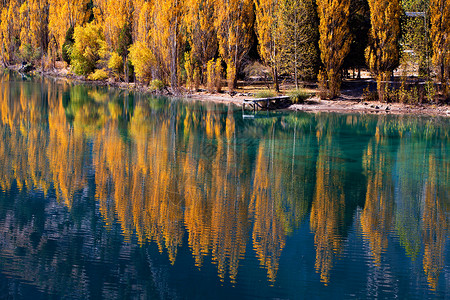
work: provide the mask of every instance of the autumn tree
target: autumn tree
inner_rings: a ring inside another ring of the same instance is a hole
[[[135,25],[133,28],[134,42],[129,49],[129,57],[131,62],[134,67],[137,79],[140,81],[149,83],[152,78],[157,77],[157,70],[160,68],[155,55],[155,44],[151,37],[151,33],[153,22],[152,17],[153,5],[152,1],[142,3],[138,3],[139,0],[136,0],[134,4],[135,11],[134,12]]]
[[[318,41],[319,37],[318,30],[318,20],[316,11],[314,1],[310,0],[283,0],[280,4],[280,17],[281,45],[281,67],[283,71],[294,75],[294,81],[298,89],[299,85],[299,79],[316,79],[319,61]]]
[[[66,36],[69,28],[73,28],[77,25],[82,25],[88,21],[89,15],[88,6],[89,0],[73,0],[69,1],[65,0],[53,0],[49,2],[49,6],[48,27],[50,40],[53,37],[56,41],[58,52],[62,54],[63,45],[66,40]]]
[[[152,17],[153,15],[150,33],[152,46],[154,55],[156,56],[160,67],[160,78],[164,80],[168,80],[173,88],[178,88],[178,75],[180,50],[183,42],[181,28],[183,13],[183,0],[165,0],[159,2],[153,6]]]
[[[94,8],[95,22],[101,25],[103,29],[106,43],[107,43],[109,49],[116,51],[119,47],[119,41],[120,35],[124,27],[126,27],[131,21],[133,9],[133,4],[131,0],[94,0]]]
[[[398,66],[399,60],[399,50],[400,18],[402,11],[399,0],[368,0],[371,16],[371,25],[369,45],[366,51],[366,58],[371,71],[376,76],[378,93],[380,101],[385,101],[388,87],[388,82],[394,69]]]
[[[219,45],[219,53],[226,63],[227,67],[227,76],[228,86],[230,90],[236,88],[237,80],[237,73],[241,70],[243,59],[250,49],[252,40],[252,31],[254,18],[253,5],[252,0],[219,0],[216,2],[215,19],[215,26],[217,30],[217,34]]]
[[[149,83],[152,78],[153,78],[152,74],[153,68],[151,67],[156,65],[156,60],[151,50],[147,44],[141,41],[137,41],[137,42],[133,44],[130,48],[129,58],[131,63],[133,64],[137,79],[142,82]]]
[[[123,73],[126,82],[129,78],[128,73],[128,62],[127,58],[128,54],[128,49],[132,42],[132,30],[134,6],[133,0],[94,0],[94,21],[102,27],[109,55],[108,65],[118,78],[121,73]],[[116,59],[118,56],[122,58],[122,62]]]
[[[195,64],[198,63],[204,79],[208,61],[214,58],[218,49],[217,34],[214,25],[215,1],[207,0],[186,0],[184,19],[184,25],[186,29],[187,40],[191,49],[189,59],[192,69],[193,67],[192,73],[194,73],[196,68]]]
[[[83,26],[76,26],[74,32],[74,38],[75,42],[71,54],[72,69],[76,74],[87,75],[94,71],[97,63],[106,49],[106,44],[104,38],[103,31],[100,25],[91,22]]]
[[[279,28],[280,24],[279,20],[280,14],[280,6],[277,0],[254,0],[255,10],[255,27],[259,43],[259,47],[258,49],[262,59],[270,66],[274,83],[274,88],[276,92],[279,92],[278,74],[279,73],[281,53],[281,32]]]
[[[20,17],[20,42],[21,42],[19,50],[23,59],[28,60],[32,60],[36,59],[46,51],[48,42],[48,5],[47,0],[28,0],[23,2],[19,9]]]
[[[333,98],[337,96],[340,90],[341,78],[340,73],[344,60],[349,52],[352,38],[350,32],[348,24],[350,6],[351,0],[318,0],[317,4],[319,20],[319,46],[323,68],[319,74],[319,80],[323,88],[326,92],[324,96],[328,98]]]
[[[5,4],[1,7],[0,36],[0,50],[1,60],[4,65],[11,63],[13,59],[19,45],[20,30],[19,15],[19,2],[16,0],[12,0]]]
[[[438,80],[442,83],[447,94],[449,93],[450,79],[450,2],[445,0],[430,0],[431,32],[431,36],[433,47],[433,55],[432,59],[433,63],[436,68],[438,76]]]

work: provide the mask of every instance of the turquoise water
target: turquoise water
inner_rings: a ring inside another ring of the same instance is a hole
[[[170,99],[155,99],[118,90],[37,79],[23,80],[10,74],[0,76],[0,293],[4,298],[21,299],[75,298],[112,299],[197,299],[408,298],[450,298],[450,139],[448,118],[407,116],[316,114],[287,112],[265,113],[247,116],[237,107]]]

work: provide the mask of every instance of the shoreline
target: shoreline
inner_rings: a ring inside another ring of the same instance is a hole
[[[291,111],[301,111],[311,113],[317,113],[366,114],[416,115],[433,116],[450,117],[450,105],[438,104],[418,104],[418,105],[399,103],[384,103],[377,101],[366,101],[361,97],[343,94],[335,100],[321,100],[318,96],[313,96],[309,98],[302,103],[293,104],[281,109]],[[173,97],[180,99],[227,104],[232,104],[241,107],[244,99],[248,99],[253,97],[248,93],[237,93],[233,96],[225,92],[212,94],[204,91],[194,92],[190,92],[183,88],[175,93],[171,91],[167,88],[162,91],[153,91],[146,85],[137,85],[134,83],[117,82],[113,80],[103,81],[95,81],[87,80],[82,76],[78,76],[71,74],[65,69],[61,71],[56,70],[42,72],[39,70],[34,70],[33,75],[60,80],[75,84],[87,84],[95,86],[106,86],[151,95]],[[19,73],[16,66],[9,66],[8,69]]]

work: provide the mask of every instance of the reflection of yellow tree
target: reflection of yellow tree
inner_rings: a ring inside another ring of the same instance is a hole
[[[57,193],[58,200],[63,200],[69,209],[72,207],[73,198],[75,191],[80,190],[84,187],[87,181],[85,171],[83,167],[86,163],[86,144],[82,132],[76,131],[68,125],[64,108],[62,104],[62,94],[56,90],[49,89],[49,112],[48,116],[49,130],[49,142],[47,150],[47,154],[55,189]]]
[[[442,270],[444,266],[444,249],[448,233],[449,225],[447,213],[442,205],[448,197],[448,190],[445,190],[445,186],[449,182],[441,182],[437,172],[438,168],[438,162],[434,155],[430,155],[428,163],[429,167],[429,174],[427,179],[422,219],[423,224],[422,233],[424,244],[424,251],[423,266],[429,285],[432,290],[436,290],[439,274]],[[444,180],[449,177],[442,176]]]
[[[13,91],[9,90],[9,85],[2,86],[2,92],[3,96],[0,100],[1,113],[3,126],[1,128],[3,134],[7,133],[0,147],[0,152],[8,158],[2,161],[1,182],[2,188],[11,188],[11,182],[15,180],[19,188],[40,189],[46,193],[52,182],[55,189],[58,200],[62,199],[70,210],[74,193],[86,184],[84,168],[86,157],[85,144],[81,133],[75,134],[67,123],[65,112],[62,103],[62,93],[66,86],[46,85],[47,90],[38,90],[28,85],[20,85],[15,87]],[[48,112],[48,133],[46,129],[46,116]],[[47,96],[43,97],[45,92]]]
[[[334,257],[340,252],[342,243],[339,231],[344,218],[345,198],[344,199],[343,179],[344,173],[342,169],[339,165],[339,161],[331,155],[338,155],[339,151],[334,147],[331,133],[324,136],[322,132],[318,132],[317,135],[321,145],[319,151],[317,165],[315,194],[311,210],[310,225],[315,234],[316,260],[315,267],[320,276],[322,282],[328,285],[330,273],[333,263]]]
[[[17,89],[11,90],[8,85],[2,85],[1,111],[2,119],[2,124],[1,129],[3,137],[0,153],[5,156],[1,163],[1,182],[2,188],[10,188],[14,179],[19,189],[25,188],[30,189],[36,188],[41,189],[46,193],[49,187],[49,174],[48,163],[45,157],[45,152],[48,142],[43,125],[42,99],[39,95],[33,94],[30,98],[27,94],[22,85]]]
[[[183,168],[184,180],[184,194],[186,210],[185,213],[185,223],[189,234],[188,241],[194,257],[196,266],[201,268],[203,261],[203,257],[208,254],[211,236],[210,235],[210,217],[211,213],[209,203],[206,198],[206,193],[203,187],[205,181],[211,179],[204,176],[206,170],[207,164],[203,159],[197,162],[193,157],[193,139],[191,139],[189,143],[188,149]]]
[[[166,120],[157,125],[157,130],[151,131],[149,126],[147,113],[145,108],[140,104],[135,107],[135,112],[129,126],[132,141],[128,141],[120,135],[118,120],[110,120],[98,134],[94,146],[94,163],[96,174],[96,196],[100,205],[100,210],[107,225],[111,224],[116,217],[121,226],[126,240],[130,240],[134,231],[140,243],[147,241],[156,241],[161,252],[166,248],[171,263],[175,262],[178,249],[182,242],[183,231],[182,226],[183,214],[181,201],[179,194],[175,167],[170,163],[173,156],[169,143],[170,139],[169,130],[170,121]]]
[[[276,189],[272,190],[271,177],[274,173],[272,166],[272,162],[267,158],[264,143],[261,143],[258,151],[256,163],[253,187],[253,193],[251,197],[250,211],[254,216],[253,245],[261,264],[267,268],[269,281],[275,281],[278,269],[280,256],[285,244],[286,233],[282,222],[278,219],[276,206],[280,190]]]
[[[100,204],[100,210],[107,224],[111,224],[115,213],[120,223],[126,240],[129,241],[132,233],[131,212],[130,185],[131,177],[129,156],[124,141],[121,137],[118,128],[117,121],[111,120],[97,133],[94,145],[94,162],[96,178],[96,197]]]
[[[388,235],[393,226],[393,187],[390,174],[385,172],[389,164],[388,155],[383,147],[386,144],[384,138],[380,136],[378,127],[375,141],[370,143],[363,159],[365,170],[367,174],[367,189],[365,205],[361,218],[361,223],[363,232],[370,242],[371,252],[376,265],[380,265],[381,254],[387,247],[388,239]]]
[[[244,255],[246,246],[247,210],[244,201],[245,190],[239,182],[237,165],[237,156],[234,148],[232,144],[235,140],[234,121],[231,108],[228,114],[226,132],[229,138],[224,140],[223,137],[218,138],[218,143],[216,155],[212,168],[212,181],[208,196],[212,204],[211,216],[212,253],[214,262],[218,264],[219,277],[223,279],[225,277],[227,264],[228,266],[228,271],[231,281],[234,282],[236,278],[239,260]],[[216,135],[220,134],[220,129],[215,128]],[[216,126],[221,126],[218,122]]]

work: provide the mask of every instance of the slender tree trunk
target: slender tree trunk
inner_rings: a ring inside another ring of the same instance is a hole
[[[280,92],[278,78],[278,72],[276,67],[274,66],[272,69],[273,78],[274,84],[274,88],[277,93],[279,93]]]
[[[127,83],[129,82],[128,67],[128,61],[126,57],[123,57],[124,71],[125,82]]]

